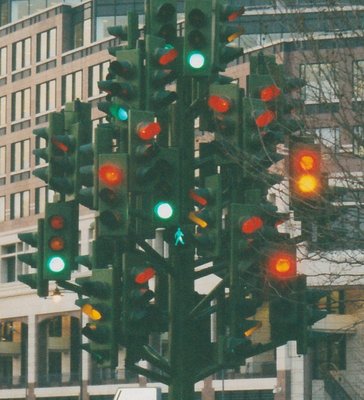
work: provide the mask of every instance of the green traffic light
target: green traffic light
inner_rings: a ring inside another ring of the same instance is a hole
[[[203,68],[205,64],[205,56],[199,51],[190,51],[192,52],[188,53],[187,58],[188,65],[192,68],[196,70]]]
[[[171,204],[165,201],[164,201],[156,204],[154,208],[154,212],[157,217],[162,220],[168,220],[172,218],[174,213],[174,210]]]
[[[59,273],[63,271],[65,269],[66,265],[64,259],[58,256],[55,256],[48,259],[47,265],[50,271],[51,271],[54,273]]]

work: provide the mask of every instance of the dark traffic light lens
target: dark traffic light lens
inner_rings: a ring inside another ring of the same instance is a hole
[[[49,248],[54,251],[60,251],[64,249],[65,247],[65,245],[64,238],[59,236],[54,236],[50,239],[49,244]]]
[[[191,11],[188,15],[188,20],[190,24],[196,28],[200,28],[206,25],[206,16],[203,12],[202,10],[196,8],[196,9],[191,10]]]
[[[159,8],[157,14],[157,19],[162,22],[165,22],[169,20],[173,17],[176,12],[176,10],[173,4],[169,3],[163,3]]]
[[[56,230],[60,230],[64,228],[65,226],[65,221],[63,216],[59,215],[54,215],[49,218],[49,224],[52,229]]]
[[[188,36],[188,40],[191,46],[197,49],[200,49],[206,46],[206,39],[204,35],[199,31],[198,30],[194,30],[190,32]]]

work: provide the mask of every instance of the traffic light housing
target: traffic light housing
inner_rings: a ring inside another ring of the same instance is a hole
[[[175,80],[177,76],[177,67],[178,49],[164,40],[158,37],[147,35],[146,38],[146,77],[145,81],[146,85],[146,109],[158,112],[162,110],[177,99],[177,94],[173,91],[165,90],[165,85],[169,84]]]
[[[109,79],[103,81],[99,81],[98,85],[101,90],[107,93],[106,100],[98,104],[98,108],[107,114],[110,121],[114,124],[117,129],[123,129],[127,127],[130,109],[140,109],[144,100],[144,96],[142,92],[142,74],[143,62],[141,50],[137,48],[135,49],[121,49],[116,51],[116,59],[110,63],[109,70]]]
[[[207,77],[211,75],[213,65],[212,54],[212,42],[213,44],[211,23],[213,13],[211,0],[201,0],[198,2],[191,0],[186,0],[185,5],[185,28],[184,45],[183,68],[184,76],[195,77]]]
[[[97,187],[98,193],[98,203],[99,213],[97,229],[98,236],[103,237],[121,237],[127,235],[128,231],[128,206],[129,202],[128,197],[128,155],[125,153],[112,153],[110,154],[99,154],[98,159],[98,183]]]
[[[208,103],[209,109],[212,110],[214,117],[214,121],[216,132],[215,140],[227,142],[239,148],[241,147],[242,134],[241,127],[241,115],[242,89],[240,89],[238,85],[230,83],[232,84],[211,84],[209,88]]]
[[[44,244],[43,277],[47,280],[65,280],[70,279],[71,271],[77,268],[76,259],[78,252],[78,204],[74,201],[67,202],[47,203],[45,211],[44,232]]]
[[[91,121],[91,109],[90,104],[82,103],[78,100],[75,101],[66,103],[65,108],[61,113],[54,112],[49,115],[49,126],[46,128],[34,129],[34,134],[47,140],[47,149],[36,149],[32,152],[37,156],[43,158],[48,162],[48,167],[39,168],[34,170],[34,175],[47,182],[50,188],[65,196],[69,200],[76,199],[81,184],[79,180],[80,156],[80,147],[90,141],[92,136]]]
[[[45,279],[43,275],[43,260],[44,238],[44,219],[38,218],[37,232],[27,233],[22,233],[18,234],[18,238],[23,242],[33,247],[38,249],[37,251],[23,254],[18,254],[18,259],[36,269],[36,273],[18,275],[18,280],[28,285],[33,289],[37,289],[37,293],[39,297],[48,297],[48,280]]]
[[[146,3],[146,24],[145,31],[146,35],[150,35],[162,38],[166,41],[166,44],[174,44],[177,36],[177,10],[176,0],[151,0]]]
[[[76,300],[76,304],[81,307],[81,311],[89,317],[89,322],[83,327],[82,332],[91,342],[82,348],[90,352],[92,358],[99,364],[104,366],[116,367],[118,363],[118,345],[121,340],[119,326],[121,294],[120,281],[120,277],[115,276],[117,273],[117,268],[106,268],[104,269],[93,269],[91,277],[79,278],[75,281],[80,285],[81,293],[89,298]]]
[[[80,146],[79,153],[80,160],[79,163],[79,178],[80,188],[77,199],[79,203],[88,208],[96,210],[98,209],[98,177],[97,175],[99,158],[99,154],[108,153],[112,153],[112,145],[114,133],[114,129],[108,124],[99,124],[95,130],[95,138],[93,142],[90,141]]]
[[[235,46],[230,46],[228,45],[244,33],[244,28],[239,24],[235,22],[240,16],[244,14],[245,10],[243,6],[238,7],[228,4],[221,4],[220,0],[216,0],[216,7],[212,22],[214,29],[215,39],[212,43],[213,58],[215,69],[218,71],[225,71],[228,63],[243,55],[243,49]]]
[[[142,346],[148,344],[149,334],[153,332],[164,332],[167,328],[166,321],[161,309],[155,302],[155,293],[150,288],[150,283],[156,276],[156,270],[142,251],[135,250],[123,253],[123,275],[122,306],[121,317],[122,331],[126,341],[127,356],[126,357],[126,365],[129,366],[140,360],[142,356]]]
[[[300,207],[315,204],[321,199],[323,189],[322,174],[322,159],[320,146],[315,144],[300,142],[295,142],[291,141],[289,148],[289,182],[291,203],[293,207]]]
[[[190,199],[194,202],[195,208],[192,212],[191,210],[188,217],[196,226],[195,238],[197,243],[197,251],[199,255],[210,257],[220,257],[222,253],[222,188],[221,175],[216,174],[205,178],[203,187],[191,189],[189,195]]]

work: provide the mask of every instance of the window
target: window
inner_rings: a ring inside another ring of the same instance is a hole
[[[30,168],[30,140],[28,139],[23,141],[17,142],[11,144],[11,172],[15,172]]]
[[[31,64],[31,40],[32,39],[28,38],[17,42],[13,44],[12,51],[12,70],[14,71],[19,70],[23,68],[29,67]]]
[[[300,65],[300,75],[307,83],[303,89],[303,95],[306,103],[329,103],[338,101],[337,92],[338,94],[337,81],[335,71],[335,64],[327,63],[320,64],[316,64]]]
[[[44,61],[48,59],[56,56],[56,27],[47,31],[39,33],[37,36],[37,62]]]
[[[353,96],[355,100],[360,101],[364,101],[364,61],[354,61],[353,66]]]
[[[43,213],[45,211],[45,207],[47,200],[47,187],[41,187],[35,189],[35,214]]]
[[[342,370],[346,370],[346,339],[345,334],[323,334],[315,333],[312,347],[313,379],[323,379],[325,371],[322,367],[330,368],[330,366]]]
[[[64,76],[62,82],[62,105],[66,102],[72,101],[78,99],[82,99],[82,71],[77,71],[77,72]]]
[[[91,97],[97,96],[103,93],[99,90],[98,85],[98,81],[106,80],[106,77],[108,73],[109,62],[107,60],[107,62],[89,67],[89,78],[88,83],[89,81],[88,96]]]
[[[24,192],[15,193],[11,194],[10,199],[10,220],[29,216],[30,196],[30,191],[22,191]]]
[[[15,244],[11,244],[9,245],[1,246],[1,259],[0,282],[3,283],[11,282],[15,281],[16,273],[15,263],[16,259],[15,248]]]
[[[50,337],[62,337],[62,318],[61,316],[57,316],[57,317],[52,318],[49,322],[48,330],[49,336]]]
[[[1,146],[0,149],[0,177],[6,175],[6,146]]]
[[[6,197],[4,196],[0,196],[0,222],[4,222],[5,220],[5,203],[6,205],[5,201]]]
[[[340,147],[340,129],[338,128],[318,128],[320,129],[316,129],[315,133],[319,139],[320,144],[335,151],[339,151]]]
[[[50,110],[54,110],[56,106],[56,80],[50,80],[52,81],[45,82],[37,85],[36,90],[36,113],[42,113]]]
[[[0,126],[2,126],[6,125],[6,115],[7,111],[6,104],[7,97],[5,96],[1,97],[0,98]]]
[[[364,126],[355,126],[353,130],[353,148],[354,154],[358,155],[359,156],[364,156]]]
[[[7,71],[7,47],[4,47],[0,48],[0,76],[6,75]]]
[[[12,108],[11,112],[12,116],[12,121],[17,121],[25,118],[29,118],[30,116],[30,88],[27,88],[12,94]]]

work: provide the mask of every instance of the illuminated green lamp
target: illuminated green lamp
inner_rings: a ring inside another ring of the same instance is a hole
[[[174,211],[173,207],[169,202],[165,201],[162,201],[157,203],[154,207],[154,213],[158,219],[165,221],[166,221],[170,220],[173,216],[174,215]]]
[[[204,55],[199,51],[192,51],[188,53],[187,59],[188,65],[192,68],[196,70],[203,68],[205,66],[205,62],[206,60]]]

